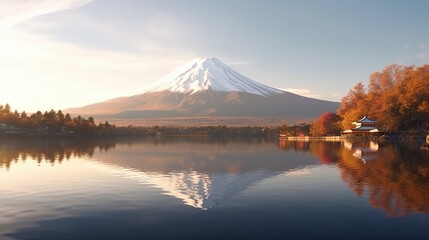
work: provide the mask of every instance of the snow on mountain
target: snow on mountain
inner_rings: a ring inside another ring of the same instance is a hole
[[[158,81],[155,82],[145,89],[143,93],[168,91],[182,93],[194,93],[209,90],[220,92],[242,92],[265,96],[282,93],[284,93],[284,91],[264,85],[244,76],[223,63],[216,58],[210,57],[212,58],[196,59],[180,67]]]
[[[215,58],[206,58],[191,61],[159,80],[150,85],[138,95],[117,98],[77,108],[65,109],[67,113],[115,119],[132,119],[200,117],[251,117],[278,118],[306,120],[312,120],[324,112],[335,112],[340,104],[338,103],[304,97],[259,83],[244,76]]]

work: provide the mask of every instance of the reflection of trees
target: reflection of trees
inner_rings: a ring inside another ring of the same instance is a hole
[[[92,138],[86,139],[82,138],[58,139],[53,138],[41,139],[3,139],[0,143],[0,168],[4,168],[9,169],[12,163],[17,162],[21,160],[32,159],[39,163],[48,162],[52,164],[61,163],[64,159],[87,157],[92,157],[95,151],[106,151],[111,148],[115,148],[116,144],[127,145],[141,144],[154,145],[179,144],[183,143],[202,144],[200,143],[209,144],[225,145],[229,142],[239,142],[249,144],[261,144],[268,140],[264,138],[235,138],[209,137],[205,136],[203,137],[146,137],[139,138],[129,137],[107,138]]]
[[[290,150],[298,151],[302,151],[304,152],[309,150],[309,146],[310,142],[302,141],[295,141],[279,140],[279,148],[285,151],[292,151]]]
[[[361,196],[366,192],[369,197],[369,201],[372,206],[377,208],[381,208],[389,214],[395,216],[418,212],[429,213],[429,167],[428,154],[419,150],[418,148],[411,149],[403,146],[388,145],[377,152],[378,154],[374,160],[363,162],[353,156],[351,151],[345,148],[342,149],[341,154],[342,158],[338,165],[340,169],[342,178],[349,186],[356,195]]]
[[[339,142],[314,141],[294,141],[280,140],[278,145],[280,149],[287,151],[293,150],[297,152],[309,152],[313,155],[319,158],[319,161],[323,164],[329,164],[337,162],[339,159],[338,153],[341,146]]]
[[[105,151],[115,146],[115,140],[113,139],[94,140],[76,139],[38,139],[22,140],[9,139],[1,142],[0,145],[0,168],[4,168],[9,169],[12,163],[22,160],[32,159],[40,164],[44,161],[53,164],[62,162],[63,160],[75,157],[84,157],[86,156],[91,157],[97,149],[100,151]]]
[[[279,148],[286,151],[309,152],[318,158],[322,164],[337,163],[341,173],[341,177],[349,186],[357,196],[361,196],[365,193],[368,194],[371,206],[382,209],[393,216],[419,212],[429,213],[429,154],[419,149],[419,144],[413,147],[402,144],[381,144],[381,148],[375,148],[371,142],[354,142],[349,146],[341,147],[341,143],[314,141],[307,142],[289,141],[279,141]],[[356,155],[356,150],[360,153]]]

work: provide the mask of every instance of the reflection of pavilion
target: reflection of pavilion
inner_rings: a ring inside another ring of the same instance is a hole
[[[379,145],[374,142],[345,142],[344,146],[352,150],[342,152],[342,158],[338,166],[341,172],[341,177],[349,186],[352,191],[359,197],[367,195],[371,206],[382,209],[391,216],[398,216],[413,213],[429,213],[429,195],[427,190],[429,187],[429,164],[426,153],[422,151],[415,151],[414,146],[395,147],[397,143],[390,143],[383,147],[382,151],[377,151]],[[366,160],[377,158],[371,162]],[[364,157],[355,158],[360,155]],[[362,163],[356,159],[362,160]]]
[[[344,147],[352,151],[352,155],[357,158],[358,158],[365,164],[367,161],[375,159],[378,155],[379,144],[378,143],[373,141],[365,142],[358,142],[344,141]]]

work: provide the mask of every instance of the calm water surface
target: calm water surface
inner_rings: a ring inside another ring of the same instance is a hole
[[[419,148],[422,143],[360,142],[282,142],[252,139],[244,140],[192,138],[113,140],[0,140],[0,239],[235,239],[322,239],[328,237],[332,239],[421,239],[428,236],[429,230],[429,153]]]

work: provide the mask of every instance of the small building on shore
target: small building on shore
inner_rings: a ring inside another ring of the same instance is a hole
[[[353,128],[348,130],[342,131],[342,135],[349,136],[362,136],[362,137],[379,136],[383,135],[387,132],[385,129],[377,128],[375,124],[379,121],[369,119],[366,116],[361,119],[352,123],[356,126]]]

